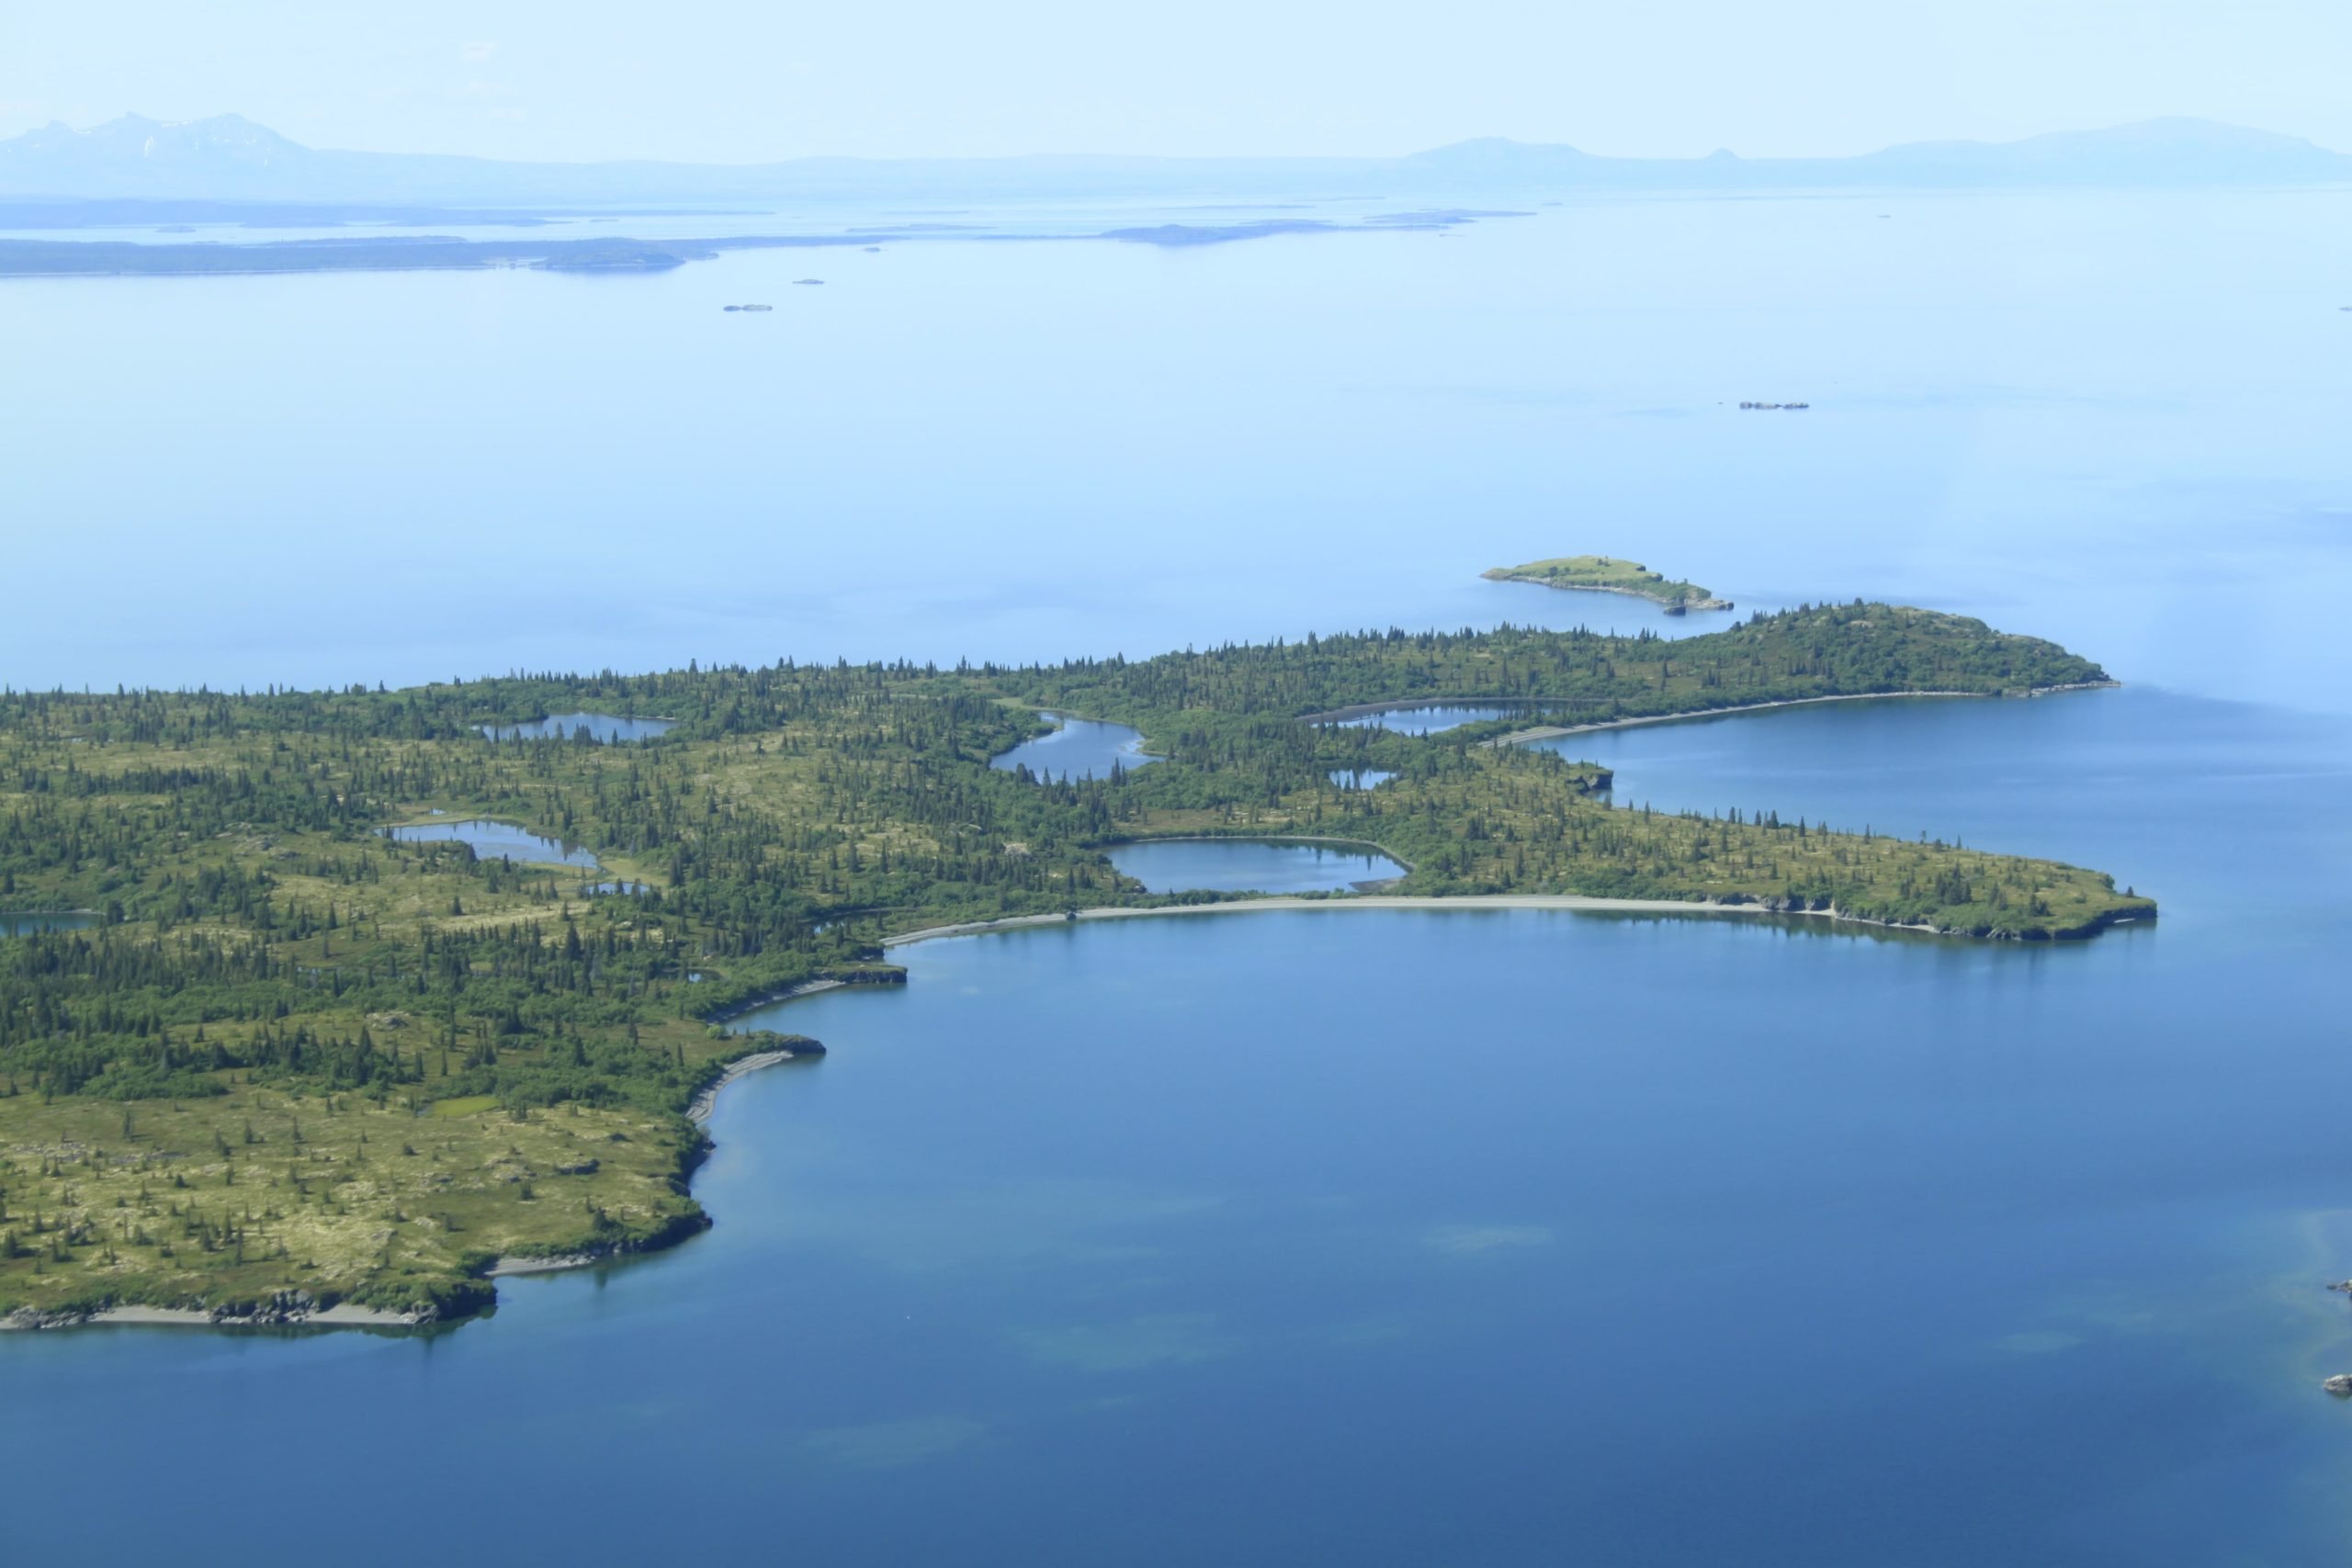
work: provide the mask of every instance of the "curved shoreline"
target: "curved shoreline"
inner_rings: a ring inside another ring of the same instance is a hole
[[[1557,894],[1402,895],[1357,893],[1318,898],[1283,895],[1140,908],[1103,908],[948,924],[886,936],[878,945],[886,950],[925,942],[1085,920],[1338,908],[1476,910],[1515,909],[1659,915],[1803,915],[1841,923],[1941,936],[1980,933],[1855,917],[1831,908],[1789,908],[1760,900],[1652,899]],[[495,1287],[488,1303],[443,1317],[401,1314],[339,1302],[322,1308],[284,1293],[285,1304],[247,1314],[121,1304],[87,1312],[0,1315],[0,1332],[96,1325],[238,1328],[274,1326],[409,1328],[452,1326],[496,1307]],[[1536,727],[1478,743],[1494,747],[1589,732],[1831,702],[1998,696],[2006,694],[1938,691],[1842,694],[1564,727]],[[481,1280],[566,1271],[666,1249],[716,1224],[697,1204],[694,1219],[652,1238],[590,1251],[549,1256],[500,1255],[478,1276]],[[745,1076],[797,1058],[788,1048],[752,1053],[726,1064],[684,1112],[698,1131],[713,1113],[720,1092]],[[1412,869],[1399,855],[1372,840],[1317,835],[1240,834],[1175,835],[1116,840],[1121,843],[1252,841],[1324,843],[1364,849]],[[712,1012],[706,1021],[718,1025],[770,1006],[856,984],[831,977],[799,984]],[[1350,715],[1479,700],[1422,697],[1334,711]],[[2072,938],[2156,917],[2153,904],[2144,914],[2103,916]],[[2109,681],[2027,689],[2026,696],[2121,686]],[[698,1158],[689,1156],[686,1180]]]
[[[887,949],[927,941],[1080,921],[1188,915],[1319,909],[1523,909],[1657,914],[1707,915],[1714,914],[1801,916],[1860,926],[1940,935],[1954,934],[1924,923],[1904,924],[1848,915],[1834,908],[1780,908],[1760,900],[1741,901],[1650,899],[1555,894],[1476,894],[1450,896],[1366,894],[1317,898],[1285,895],[1185,905],[1083,909],[1069,913],[1021,916],[927,928],[884,938],[881,945]],[[2139,917],[2128,917],[2101,925],[2131,923]]]
[[[1936,935],[1949,934],[1932,926],[1865,919],[1826,908],[1778,908],[1759,901],[1732,902],[1609,897],[1559,894],[1419,895],[1367,894],[1317,898],[1280,896],[1145,908],[1108,908],[949,924],[887,936],[880,944],[885,950],[926,942],[1075,922],[1193,915],[1341,909],[1529,910],[1688,916],[1747,915],[1806,916],[1836,922]],[[263,1325],[398,1328],[451,1326],[480,1314],[478,1310],[433,1321],[342,1303],[331,1307],[243,1320],[202,1310],[127,1306],[109,1307],[52,1322],[19,1323],[0,1316],[0,1332],[105,1325],[232,1328]],[[716,1224],[706,1213],[698,1224],[685,1225],[650,1243],[547,1257],[501,1256],[481,1274],[482,1280],[563,1272],[664,1250]],[[796,1058],[789,1049],[751,1054],[729,1064],[698,1094],[685,1114],[698,1129],[708,1120],[723,1089],[755,1072]],[[767,1006],[851,986],[846,981],[824,980],[791,988],[753,1005]],[[2095,929],[2136,922],[2138,916],[2100,920]]]
[[[1656,724],[1671,723],[1804,705],[1857,701],[1933,699],[1999,699],[2007,694],[1956,691],[1917,691],[1905,692],[1838,694],[1594,722],[1569,726],[1541,726],[1510,733],[1477,744],[1483,748],[1495,748],[1586,733]],[[2069,692],[2120,688],[2122,682],[2109,680],[2024,689],[2021,697],[2035,698]]]

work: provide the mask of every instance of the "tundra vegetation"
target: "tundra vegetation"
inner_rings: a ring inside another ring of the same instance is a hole
[[[1422,737],[1312,722],[1345,705],[1455,699],[1513,705],[1555,722],[1605,722],[1806,697],[1943,691],[1997,695],[2104,681],[2104,671],[2058,647],[1951,615],[1860,604],[1794,610],[1680,641],[1573,632],[1376,633],[1035,667],[785,664],[629,676],[530,674],[399,690],[0,693],[0,910],[90,910],[88,924],[0,940],[0,1309],[64,1314],[118,1303],[232,1307],[290,1290],[441,1318],[485,1305],[497,1256],[599,1254],[662,1245],[705,1224],[684,1184],[703,1141],[684,1111],[730,1059],[778,1043],[719,1031],[712,1018],[811,980],[894,980],[880,939],[946,922],[1211,898],[1148,895],[1112,867],[1105,846],[1154,835],[1310,835],[1364,840],[1410,865],[1403,894],[1545,893],[1787,903],[1957,933],[2040,939],[2084,935],[2154,907],[2093,870],[1808,822],[1800,801],[1696,816],[1612,806],[1600,768],[1493,741],[1508,722]],[[1046,783],[988,759],[1041,730],[1042,707],[1136,725],[1165,761],[1097,780]],[[462,842],[393,840],[391,826],[493,818],[594,852],[596,869],[480,856]],[[481,728],[580,711],[675,719],[657,739],[489,740]],[[1330,775],[1369,768],[1396,775],[1374,790],[1338,789]]]

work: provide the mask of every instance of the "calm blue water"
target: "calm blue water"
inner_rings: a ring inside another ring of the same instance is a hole
[[[428,1340],[128,1331],[0,1337],[0,1445],[12,1557],[242,1562],[290,1543],[360,1564],[539,1557],[628,1564],[699,1552],[857,1563],[2324,1564],[2352,1554],[2352,1413],[2314,1388],[2352,1363],[2352,1308],[2320,1284],[2352,1274],[2352,1071],[2336,976],[2352,937],[2352,700],[2335,605],[2352,594],[2341,193],[1612,201],[1432,237],[1282,241],[1182,254],[1090,245],[901,247],[793,291],[806,260],[743,254],[646,279],[481,275],[7,283],[0,302],[0,411],[16,503],[54,524],[11,544],[25,576],[71,581],[95,551],[146,564],[91,603],[36,595],[0,625],[0,682],[325,683],[727,659],[1109,655],[1318,629],[1525,622],[1697,632],[1636,601],[1479,582],[1484,567],[1579,548],[1630,555],[1756,607],[1865,593],[1975,614],[2099,658],[2132,687],[2030,702],[1848,704],[1574,737],[1560,749],[1615,768],[1618,801],[1799,816],[2096,863],[2165,901],[2162,922],[2075,946],[2014,949],[1750,919],[1314,909],[1080,924],[911,947],[906,991],[813,997],[761,1020],[825,1038],[826,1061],[729,1089],[698,1187],[718,1226],[677,1253],[590,1275],[510,1281],[497,1316]],[[354,1515],[349,1486],[229,1487],[197,1454],[317,1451],[389,1505]],[[625,596],[514,595],[552,560]],[[1722,405],[1761,393],[1812,401],[1802,419],[1744,418]],[[646,549],[645,517],[681,516],[678,548]],[[718,303],[776,299],[755,332]]]
[[[593,852],[509,824],[483,818],[396,827],[383,830],[390,837],[404,841],[457,841],[470,845],[478,857],[487,859],[503,857],[524,863],[556,863],[594,869],[599,863]]]
[[[1396,776],[1395,772],[1374,769],[1356,769],[1352,770],[1332,770],[1328,775],[1331,783],[1340,788],[1351,790],[1374,788]]]
[[[636,718],[577,711],[507,726],[482,726],[482,732],[494,739],[573,739],[584,729],[594,741],[605,744],[641,740],[657,737],[676,727],[675,721],[652,718]]]
[[[1108,777],[1114,763],[1129,771],[1158,760],[1144,751],[1141,733],[1131,727],[1047,713],[1040,716],[1057,725],[1050,733],[1023,742],[991,759],[991,766],[1007,772],[1024,766],[1038,776],[1056,780]]]
[[[83,929],[94,924],[96,917],[87,912],[0,913],[0,937],[11,937],[40,931]]]
[[[1121,845],[1108,852],[1112,863],[1122,874],[1137,878],[1151,892],[1201,891],[1295,893],[1344,889],[1360,883],[1402,876],[1406,868],[1384,854],[1319,844],[1257,842],[1243,840],[1176,840]]]
[[[2144,682],[2352,709],[2334,615],[2295,609],[2352,598],[2341,431],[2352,425],[2341,252],[2351,214],[2336,191],[1601,201],[1435,235],[1306,236],[1181,252],[1102,244],[901,246],[800,290],[806,258],[745,253],[648,277],[501,272],[252,278],[11,280],[0,292],[0,361],[42,372],[0,378],[0,439],[17,510],[49,522],[10,543],[27,581],[68,581],[93,554],[143,562],[96,610],[69,594],[26,602],[0,626],[0,670],[17,685],[445,680],[517,669],[655,669],[695,659],[1069,658],[1352,627],[1516,621],[1700,631],[1634,599],[1479,581],[1486,567],[1581,547],[1630,556],[1758,607],[1858,593],[1964,610],[2079,646]],[[1743,416],[1735,404],[1770,386],[1814,404],[1797,418]],[[777,301],[754,332],[720,304]],[[516,594],[560,561],[566,591]],[[140,464],[120,462],[120,429],[142,431]],[[647,517],[681,520],[649,545]]]
[[[1433,734],[1468,724],[1517,716],[1530,710],[1518,707],[1436,704],[1412,707],[1394,708],[1332,722],[1336,728],[1374,728],[1413,735]]]

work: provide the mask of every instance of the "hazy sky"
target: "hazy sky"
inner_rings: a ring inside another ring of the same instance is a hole
[[[0,6],[0,136],[58,118],[82,126],[130,109],[169,120],[238,111],[311,145],[529,158],[758,161],[816,153],[975,155],[1035,152],[1396,153],[1487,133],[1623,154],[1691,155],[1725,145],[1746,155],[1843,153],[1931,137],[2000,139],[2168,114],[2194,114],[2290,132],[2352,151],[2352,0],[827,0],[827,4],[612,0],[107,0],[107,4]]]

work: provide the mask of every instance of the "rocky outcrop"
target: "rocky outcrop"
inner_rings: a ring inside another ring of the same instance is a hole
[[[2336,1374],[2324,1380],[2321,1385],[2327,1393],[2342,1398],[2352,1398],[2352,1374]]]

